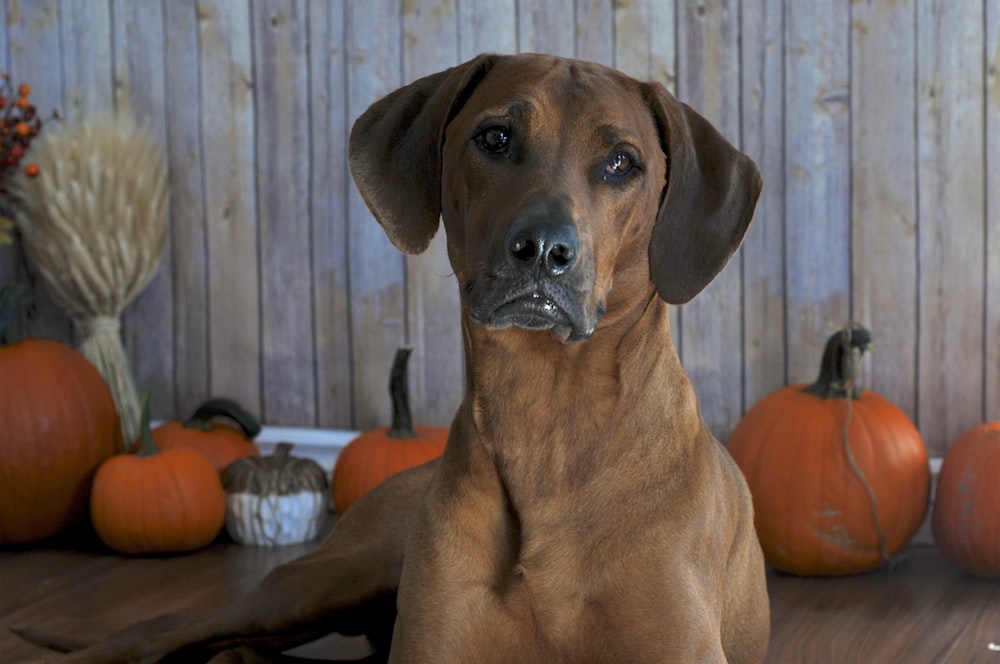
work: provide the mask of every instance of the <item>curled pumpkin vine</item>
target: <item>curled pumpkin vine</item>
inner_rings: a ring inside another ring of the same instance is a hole
[[[890,558],[887,552],[887,537],[881,525],[878,513],[878,499],[870,483],[856,461],[849,440],[849,430],[852,418],[852,402],[858,396],[855,384],[856,375],[855,368],[864,352],[872,346],[871,336],[863,327],[853,322],[842,327],[839,337],[840,351],[839,358],[842,364],[840,371],[841,380],[837,384],[838,389],[843,389],[846,402],[845,420],[842,429],[842,438],[845,457],[853,472],[859,480],[870,499],[874,526],[879,540],[879,555],[883,561],[888,562]],[[839,339],[831,339],[831,343],[836,343]]]

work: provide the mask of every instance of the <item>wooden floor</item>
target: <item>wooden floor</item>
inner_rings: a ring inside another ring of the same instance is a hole
[[[1000,582],[968,577],[943,560],[932,547],[916,547],[893,568],[841,579],[803,579],[769,572],[772,612],[772,642],[767,662],[799,664],[823,663],[872,664],[971,663],[1000,664]],[[54,631],[76,638],[97,638],[133,621],[165,612],[195,611],[217,605],[243,593],[272,567],[308,551],[310,545],[268,549],[241,546],[222,539],[204,550],[184,556],[128,558],[111,554],[84,534],[39,546],[17,550],[0,550],[0,664],[29,660],[43,653],[10,633],[7,627],[28,626]],[[333,636],[295,651],[305,657],[349,659],[364,656],[368,651],[363,640]]]

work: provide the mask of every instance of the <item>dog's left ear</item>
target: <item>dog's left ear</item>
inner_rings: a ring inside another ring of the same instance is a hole
[[[360,194],[394,245],[404,253],[417,254],[426,249],[437,230],[441,211],[441,149],[444,129],[478,82],[489,70],[493,59],[484,55],[463,64],[418,80],[391,93],[373,104],[355,122],[350,136],[348,154],[349,166]]]
[[[684,304],[704,289],[725,266],[740,245],[751,219],[763,182],[753,161],[735,148],[705,119],[685,104],[678,101],[659,83],[650,83],[642,87],[647,101],[658,123],[668,168],[666,189],[653,231],[649,249],[650,268],[653,281],[661,298],[671,304]]]

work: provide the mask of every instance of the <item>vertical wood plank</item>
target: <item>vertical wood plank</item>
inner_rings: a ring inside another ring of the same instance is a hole
[[[9,13],[9,7],[8,0],[0,0],[0,14],[3,18],[2,29],[0,29],[0,72],[9,72],[10,65],[8,56],[10,43],[9,42],[8,29],[11,22],[11,16]],[[13,0],[16,4],[18,0]]]
[[[983,414],[984,282],[984,116],[983,73],[984,33],[983,3],[956,3],[943,0],[918,0],[917,26],[919,43],[936,46],[917,50],[918,95],[919,275],[919,363],[918,424],[932,455],[939,455],[966,429],[979,422]]]
[[[316,423],[310,253],[310,224],[308,204],[308,86],[306,64],[305,0],[255,0],[252,6],[254,49],[254,94],[256,98],[256,180],[259,223],[258,249],[260,258],[262,378],[262,419],[273,424],[312,426]]]
[[[518,49],[517,38],[517,0],[458,0],[459,36],[459,61],[466,61],[481,53],[488,52],[503,54],[515,53]]]
[[[188,417],[198,405],[210,397],[209,345],[208,258],[201,105],[199,32],[200,26],[199,0],[168,0],[163,3],[164,16],[165,100],[169,107],[167,115],[167,157],[169,167],[172,263],[170,267],[173,279],[174,387],[175,411],[171,417]]]
[[[308,25],[310,88],[310,213],[312,228],[312,282],[316,371],[317,421],[320,427],[349,428],[353,426],[352,374],[347,210],[349,189],[353,188],[347,166],[347,138],[350,127],[345,92],[347,72],[343,5],[322,0],[310,0]]]
[[[672,92],[676,92],[676,74],[677,70],[676,53],[676,10],[674,2],[658,2],[654,0],[616,0],[612,3],[614,30],[614,66],[630,76],[643,81],[657,81],[663,84]]]
[[[389,419],[388,376],[395,348],[405,342],[405,284],[404,259],[390,243],[354,189],[348,202],[351,305],[351,328],[355,402],[354,427],[365,429],[387,423]],[[348,4],[346,17],[348,62],[347,99],[348,116],[352,122],[373,102],[397,88],[402,82],[400,67],[401,29],[401,6],[397,0],[390,2]]]
[[[742,141],[744,151],[754,159],[761,172],[764,184],[755,215],[742,247],[742,261],[744,288],[742,305],[744,332],[744,410],[748,409],[769,393],[787,383],[785,355],[785,291],[784,268],[785,240],[784,189],[784,17],[782,0],[745,0],[742,4],[742,24],[741,33],[743,82],[742,97],[743,118]]]
[[[722,440],[726,439],[742,415],[742,322],[741,309],[742,289],[739,253],[725,270],[694,300],[680,308],[680,329],[673,332],[681,338],[681,359],[698,393],[703,417],[710,430]],[[679,96],[705,117],[735,145],[739,145],[740,118],[739,12],[736,0],[722,0],[712,3],[682,3],[678,19],[678,74],[677,87]]]
[[[197,7],[199,17],[201,133],[206,145],[203,157],[208,263],[208,296],[210,391],[213,395],[233,398],[253,412],[261,413],[260,323],[257,218],[254,171],[254,123],[253,88],[255,84],[250,41],[250,18],[247,0],[199,0]]]
[[[984,420],[995,421],[1000,419],[1000,4],[987,2],[985,6],[986,60],[986,102],[985,106],[986,156],[986,261],[986,318],[985,361],[986,375]]]
[[[63,98],[62,49],[60,37],[59,3],[55,0],[42,0],[37,2],[9,2],[6,23],[9,73],[14,84],[27,83],[32,87],[32,102],[43,117],[49,117],[53,111],[64,112]],[[25,261],[23,251],[19,248],[7,254],[14,257],[14,271],[17,281],[26,287],[22,297],[20,324],[15,332],[20,336],[34,336],[53,339],[72,344],[73,334],[69,317],[51,298]],[[57,126],[50,123],[47,130],[52,131]]]
[[[72,121],[85,117],[95,111],[113,108],[114,97],[112,84],[111,5],[109,0],[82,2],[74,0],[60,0],[59,21],[62,44],[63,97],[64,115]]]
[[[575,0],[517,0],[518,50],[524,52],[548,53],[568,57],[574,57],[576,52],[575,17]]]
[[[894,3],[856,3],[852,5],[852,53],[851,96],[853,304],[854,317],[871,329],[876,344],[861,378],[865,386],[885,396],[913,418],[916,414],[917,278],[917,243],[915,111],[915,63],[911,57],[899,57],[915,52],[914,3],[906,0]]]
[[[614,54],[615,44],[612,15],[612,4],[606,0],[576,0],[576,57],[585,60],[597,62],[609,66],[614,66]]]
[[[126,0],[114,0],[111,7],[114,54],[113,82],[116,109],[130,109],[139,122],[145,124],[160,146],[165,160],[167,156],[167,116],[168,106],[165,102],[165,76],[163,6],[160,2],[137,3]],[[124,312],[122,336],[138,387],[150,389],[150,406],[152,416],[160,419],[178,416],[174,380],[174,319],[172,286],[174,279],[168,230],[168,243],[161,266],[147,287]],[[173,206],[172,183],[168,178],[170,197],[168,209]]]
[[[407,340],[415,350],[411,357],[409,374],[412,406],[415,421],[442,426],[449,426],[464,392],[464,358],[461,328],[459,292],[447,254],[445,235],[442,227],[423,255],[406,257],[407,297]],[[453,0],[436,0],[419,2],[405,1],[403,9],[403,79],[408,82],[458,64],[457,3]]]
[[[18,280],[17,268],[19,248],[13,244],[0,246],[0,288],[14,285]],[[0,29],[0,72],[9,72],[10,68],[7,55],[8,51],[8,39],[6,26],[9,24],[9,20],[7,0],[0,0],[0,16],[4,17],[3,29]],[[10,330],[13,339],[18,329]],[[15,327],[19,328],[18,321],[14,320]]]
[[[813,380],[818,369],[820,355],[827,336],[850,320],[850,251],[849,8],[847,0],[820,4],[793,2],[786,3],[785,90],[786,156],[786,234],[787,350],[789,379],[792,383]]]

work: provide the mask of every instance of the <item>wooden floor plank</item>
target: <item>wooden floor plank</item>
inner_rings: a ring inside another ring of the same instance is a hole
[[[801,578],[768,571],[772,613],[772,639],[767,664],[835,662],[874,664],[964,664],[969,663],[1000,664],[1000,653],[989,648],[1000,646],[1000,582],[966,575],[944,560],[933,547],[918,546],[893,567],[866,574],[834,579]],[[273,548],[243,547],[223,537],[209,547],[188,555],[131,557],[111,554],[93,536],[75,535],[28,548],[0,550],[0,660],[5,664],[39,656],[42,651],[23,642],[8,630],[12,627],[29,627],[57,632],[79,640],[98,639],[134,621],[169,612],[199,612],[238,597],[259,581],[271,568],[305,553],[315,544]],[[363,638],[347,638],[334,635],[295,650],[299,656],[318,658],[359,658],[371,652]]]
[[[914,547],[904,560],[892,567],[861,575],[832,579],[800,578],[769,572],[769,584],[772,600],[772,641],[767,661],[775,663],[795,662],[932,663],[1000,662],[1000,654],[988,650],[989,641],[1000,641],[1000,582],[967,575],[946,562],[934,547]]]

